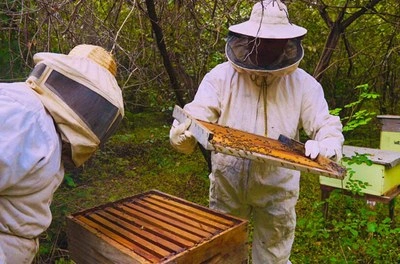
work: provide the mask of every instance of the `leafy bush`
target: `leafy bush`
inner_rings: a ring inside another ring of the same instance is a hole
[[[304,250],[308,247],[308,251],[313,254],[294,254],[292,263],[397,263],[400,261],[400,228],[392,228],[390,218],[379,219],[376,211],[371,210],[366,203],[361,203],[353,198],[336,193],[332,193],[331,197],[326,201],[330,208],[334,208],[336,213],[325,219],[322,213],[314,210],[320,209],[321,202],[314,202],[312,213],[302,217],[298,221],[297,226],[296,245]]]

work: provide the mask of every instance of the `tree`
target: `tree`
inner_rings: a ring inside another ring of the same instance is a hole
[[[295,12],[295,16],[309,31],[304,41],[304,46],[306,51],[305,66],[322,83],[329,102],[332,107],[341,107],[357,99],[356,94],[351,91],[358,85],[367,83],[373,91],[382,95],[376,105],[369,105],[377,108],[378,112],[385,114],[396,114],[400,101],[397,95],[399,90],[398,78],[394,77],[399,70],[399,63],[397,59],[399,40],[399,15],[400,5],[399,1],[361,0],[356,1],[344,0],[303,0],[291,2],[290,6]]]
[[[203,76],[217,64],[225,60],[224,49],[228,26],[241,22],[250,16],[252,6],[256,1],[217,0],[161,1],[148,0],[108,1],[101,0],[91,1],[50,1],[46,0],[30,1],[15,1],[7,0],[0,3],[1,11],[0,51],[1,57],[0,79],[12,81],[15,77],[24,78],[32,67],[32,54],[41,51],[68,52],[75,44],[86,43],[101,45],[113,51],[118,63],[118,80],[123,90],[127,112],[138,112],[147,108],[165,110],[176,104],[182,105],[192,99]],[[396,0],[308,0],[294,1],[286,0],[289,10],[291,21],[307,28],[309,32],[303,42],[306,54],[301,67],[314,74],[323,85],[329,102],[332,107],[341,107],[355,99],[351,91],[357,85],[368,83],[373,90],[382,95],[377,105],[381,113],[394,113],[399,106],[399,48],[399,23],[400,3]]]
[[[348,53],[348,57],[351,61],[353,54],[349,47],[349,44],[345,33],[346,29],[356,20],[369,11],[374,12],[373,9],[381,0],[372,0],[360,5],[360,1],[356,1],[356,5],[350,6],[352,4],[350,0],[340,1],[338,2],[345,2],[340,5],[334,6],[328,6],[324,1],[320,0],[316,2],[315,7],[319,12],[322,19],[327,25],[329,29],[329,33],[326,39],[325,45],[313,75],[317,80],[321,80],[323,73],[329,66],[332,55],[336,48],[341,36],[343,39]],[[326,10],[330,8],[335,8],[337,11],[332,15]],[[349,10],[351,10],[356,8],[356,11],[349,14]],[[314,1],[310,1],[309,4],[313,4]],[[337,19],[332,18],[333,16]]]

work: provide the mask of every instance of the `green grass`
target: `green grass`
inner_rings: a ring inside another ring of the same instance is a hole
[[[170,146],[168,137],[171,120],[170,113],[146,113],[142,114],[129,115],[130,120],[125,120],[118,133],[111,138],[106,144],[83,168],[75,169],[67,168],[66,180],[56,192],[52,203],[53,221],[50,227],[40,238],[40,252],[35,259],[35,263],[70,263],[69,258],[65,223],[67,215],[73,213],[154,189],[203,205],[208,206],[208,190],[209,186],[207,165],[199,149],[192,155],[185,155],[178,153]],[[303,174],[301,180],[301,192],[297,207],[298,224],[291,258],[292,264],[315,263],[400,263],[400,230],[390,228],[385,219],[388,214],[387,205],[378,204],[376,208],[375,225],[368,224],[371,211],[367,209],[364,201],[339,195],[332,195],[330,202],[330,216],[327,220],[322,217],[318,175]],[[399,205],[396,205],[396,222],[400,223]]]

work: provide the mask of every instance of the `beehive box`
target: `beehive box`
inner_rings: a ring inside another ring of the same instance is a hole
[[[381,116],[377,116],[377,117],[380,121],[382,125],[380,137],[380,149],[386,150],[399,151],[400,153],[400,116],[390,115],[379,115]]]
[[[111,203],[75,213],[67,217],[67,231],[70,256],[77,263],[120,263],[180,263],[184,264],[209,263],[247,263],[247,221],[227,215],[167,194],[153,190],[148,192],[137,195]]]
[[[367,157],[374,163],[370,166],[364,163],[360,164],[352,164],[350,165],[345,162],[343,162],[346,167],[350,168],[355,172],[352,176],[352,180],[358,180],[362,182],[366,182],[370,185],[361,191],[364,193],[379,196],[388,195],[398,189],[400,185],[400,152],[368,148],[349,146],[344,146],[343,151],[344,156],[349,157],[355,156],[356,153],[363,154],[368,154]],[[346,186],[349,180],[350,174],[348,173],[345,178],[341,180],[320,176],[320,184],[349,190]]]

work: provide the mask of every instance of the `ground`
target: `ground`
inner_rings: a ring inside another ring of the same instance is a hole
[[[40,238],[40,251],[34,263],[70,263],[65,221],[67,215],[154,189],[179,197],[204,206],[208,206],[208,168],[200,150],[197,149],[193,155],[178,154],[170,145],[168,135],[172,116],[168,113],[147,113],[134,115],[122,125],[120,129],[86,165],[78,169],[68,168],[64,182],[56,192],[52,203],[53,221],[50,227]],[[376,215],[373,222],[368,221],[372,212],[365,206],[365,201],[333,194],[330,200],[330,219],[324,219],[322,215],[318,175],[303,173],[301,177],[301,190],[297,208],[298,221],[291,259],[293,264],[314,263],[396,263],[400,261],[400,228],[391,228],[387,220],[387,205],[377,204]],[[398,203],[395,209],[397,222],[400,223],[400,209]]]

